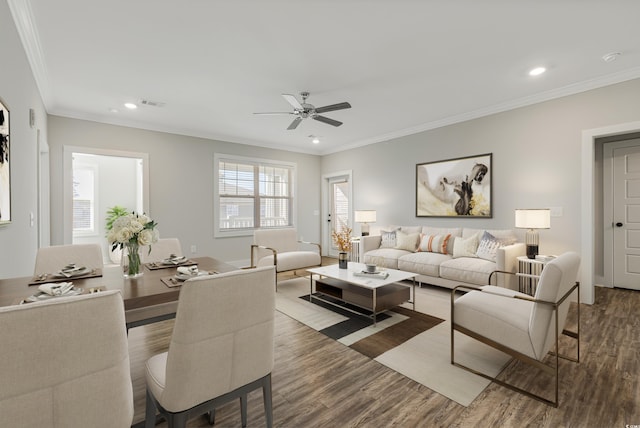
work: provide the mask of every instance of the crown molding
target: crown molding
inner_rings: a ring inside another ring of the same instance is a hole
[[[34,22],[32,10],[29,0],[7,0],[16,27],[21,40],[37,86],[44,104],[47,109],[52,105],[51,93],[48,75],[37,29]]]

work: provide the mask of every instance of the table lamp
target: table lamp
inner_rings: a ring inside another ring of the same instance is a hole
[[[515,227],[528,229],[525,235],[526,252],[528,259],[535,259],[538,254],[539,244],[539,237],[537,229],[550,229],[550,209],[515,209]]]
[[[354,221],[361,224],[361,236],[369,236],[369,224],[367,223],[372,223],[376,221],[376,210],[356,210],[354,213]]]

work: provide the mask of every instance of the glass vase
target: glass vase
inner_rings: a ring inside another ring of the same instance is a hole
[[[338,256],[338,260],[339,268],[342,269],[347,269],[348,267],[348,253],[346,252],[340,252]]]
[[[138,242],[128,242],[123,246],[122,257],[121,262],[125,278],[136,278],[143,275],[142,266],[140,256],[140,250]]]

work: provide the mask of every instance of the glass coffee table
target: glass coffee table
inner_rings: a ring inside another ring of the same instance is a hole
[[[412,304],[415,311],[415,278],[418,274],[398,270],[381,268],[377,274],[365,274],[365,265],[361,263],[349,262],[347,269],[340,269],[337,264],[317,268],[307,269],[310,274],[310,292],[309,301],[315,299],[364,316],[364,314],[336,303],[323,297],[327,296],[339,301],[353,305],[371,312],[370,318],[374,321],[372,325],[376,326],[376,316],[380,313],[407,302]],[[313,294],[314,275],[316,275],[315,283],[317,296]],[[407,285],[400,282],[411,279],[412,285]]]

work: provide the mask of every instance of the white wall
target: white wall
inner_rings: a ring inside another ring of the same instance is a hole
[[[640,79],[630,81],[490,116],[323,157],[322,174],[353,168],[354,198],[354,209],[376,209],[378,221],[372,227],[372,231],[388,224],[513,228],[515,208],[558,207],[563,208],[563,216],[551,218],[551,229],[540,231],[540,251],[544,254],[556,254],[569,250],[581,252],[581,184],[581,155],[582,131],[638,121],[640,117]],[[415,164],[493,152],[493,219],[415,217]],[[597,259],[594,264],[596,278],[602,275],[602,252],[600,246],[594,250]],[[601,242],[602,224],[595,225],[596,243]]]
[[[38,210],[37,185],[37,163],[38,159],[37,130],[40,129],[40,138],[46,142],[47,134],[46,112],[17,32],[7,2],[3,0],[0,4],[0,43],[2,55],[2,64],[0,68],[0,97],[10,111],[10,147],[12,223],[0,227],[0,277],[11,277],[31,274],[33,270],[38,239],[38,219],[34,217],[34,223],[31,227],[30,212],[36,217]],[[35,110],[36,123],[32,129],[29,125],[29,109]]]
[[[149,154],[150,187],[150,199],[149,215],[157,221],[161,237],[179,237],[187,256],[192,245],[197,247],[197,255],[207,255],[226,261],[249,261],[252,237],[224,238],[213,239],[213,163],[214,153],[220,153],[293,162],[297,163],[297,227],[299,235],[316,243],[320,238],[320,217],[313,214],[314,210],[320,210],[320,158],[316,156],[238,144],[143,130],[55,116],[49,116],[49,136],[51,167],[51,191],[52,243],[63,243],[62,225],[63,217],[62,194],[63,163],[62,158],[63,146],[68,145],[137,152]]]

